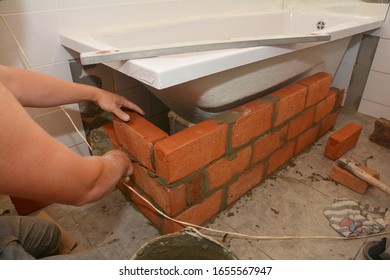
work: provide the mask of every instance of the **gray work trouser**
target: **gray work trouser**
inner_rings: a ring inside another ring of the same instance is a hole
[[[57,250],[60,244],[61,238],[61,234],[59,228],[52,222],[32,217],[18,216],[0,216],[0,260],[17,260],[40,259],[53,255]]]

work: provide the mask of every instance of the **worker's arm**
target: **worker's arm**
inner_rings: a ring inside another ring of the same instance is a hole
[[[0,125],[1,129],[0,146],[0,193],[13,196],[74,205],[80,205],[97,200],[114,189],[117,182],[123,177],[132,173],[132,165],[127,156],[120,150],[111,151],[101,157],[82,157],[73,152],[54,139],[34,122],[7,87],[0,82]]]
[[[120,108],[128,108],[136,111],[141,114],[144,114],[143,110],[125,98],[121,96],[114,94],[92,86],[84,85],[70,82],[34,72],[22,69],[9,67],[0,65],[0,80],[9,90],[23,106],[36,107],[48,107],[85,101],[92,101],[99,105],[103,110],[113,113],[123,120],[128,122],[129,116]]]

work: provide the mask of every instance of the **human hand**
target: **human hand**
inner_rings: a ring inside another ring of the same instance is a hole
[[[106,153],[101,157],[103,157],[111,161],[114,166],[117,166],[117,170],[121,170],[121,174],[119,175],[123,178],[130,176],[133,172],[133,166],[129,158],[123,151],[119,150],[111,150]]]
[[[142,115],[144,115],[144,111],[139,107],[135,104],[131,102],[124,97],[107,91],[102,91],[102,92],[98,97],[96,101],[97,104],[104,110],[108,112],[111,112],[124,121],[128,121],[130,120],[130,116],[126,113],[125,113],[123,109],[127,108],[135,111]]]

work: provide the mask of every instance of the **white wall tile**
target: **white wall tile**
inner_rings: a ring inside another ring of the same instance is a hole
[[[0,13],[4,14],[11,13],[20,13],[31,12],[42,11],[53,10],[57,9],[57,2],[52,0],[32,0],[34,1],[28,0],[1,0],[0,3]]]
[[[390,39],[390,18],[389,11],[388,11],[385,22],[384,22],[382,27],[380,31],[380,36],[381,38]]]
[[[61,26],[57,11],[52,11],[50,12],[27,13],[19,14],[15,14],[4,16],[5,19],[13,31],[27,56],[33,68],[35,67],[67,60],[68,55],[64,48],[60,45],[59,36],[61,32]]]
[[[62,143],[68,147],[76,146],[77,145],[83,143],[83,140],[75,130],[71,123],[62,110],[58,110],[48,114],[35,118],[34,119],[38,125],[39,125],[52,136]],[[82,127],[82,125],[79,110],[67,110],[69,115],[70,115],[75,123],[78,127]]]
[[[390,74],[390,57],[389,53],[390,47],[390,40],[388,39],[382,39],[382,37],[379,41],[376,51],[374,59],[372,64],[371,69],[375,71],[378,71]]]
[[[362,99],[359,108],[358,112],[377,118],[384,117],[382,118],[390,119],[390,107],[385,105],[376,103],[368,100]]]
[[[376,103],[385,105],[390,107],[390,91],[388,90],[390,87],[390,75],[383,73],[374,71],[370,71],[370,72],[362,98]]]
[[[75,146],[69,148],[72,150],[72,151],[84,157],[90,156],[91,154],[88,147],[85,143],[81,143],[83,144],[79,144]]]

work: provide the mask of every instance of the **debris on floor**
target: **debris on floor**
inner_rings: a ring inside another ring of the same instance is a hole
[[[354,237],[379,233],[381,231],[390,223],[390,214],[387,209],[379,206],[372,207],[369,205],[362,205],[360,202],[346,199],[335,199],[334,202],[324,209],[324,214],[328,219],[331,226],[339,233],[346,237]]]
[[[374,130],[370,136],[369,137],[370,140],[382,146],[390,149],[390,120],[388,120],[384,118],[380,118],[375,121],[375,126]]]

